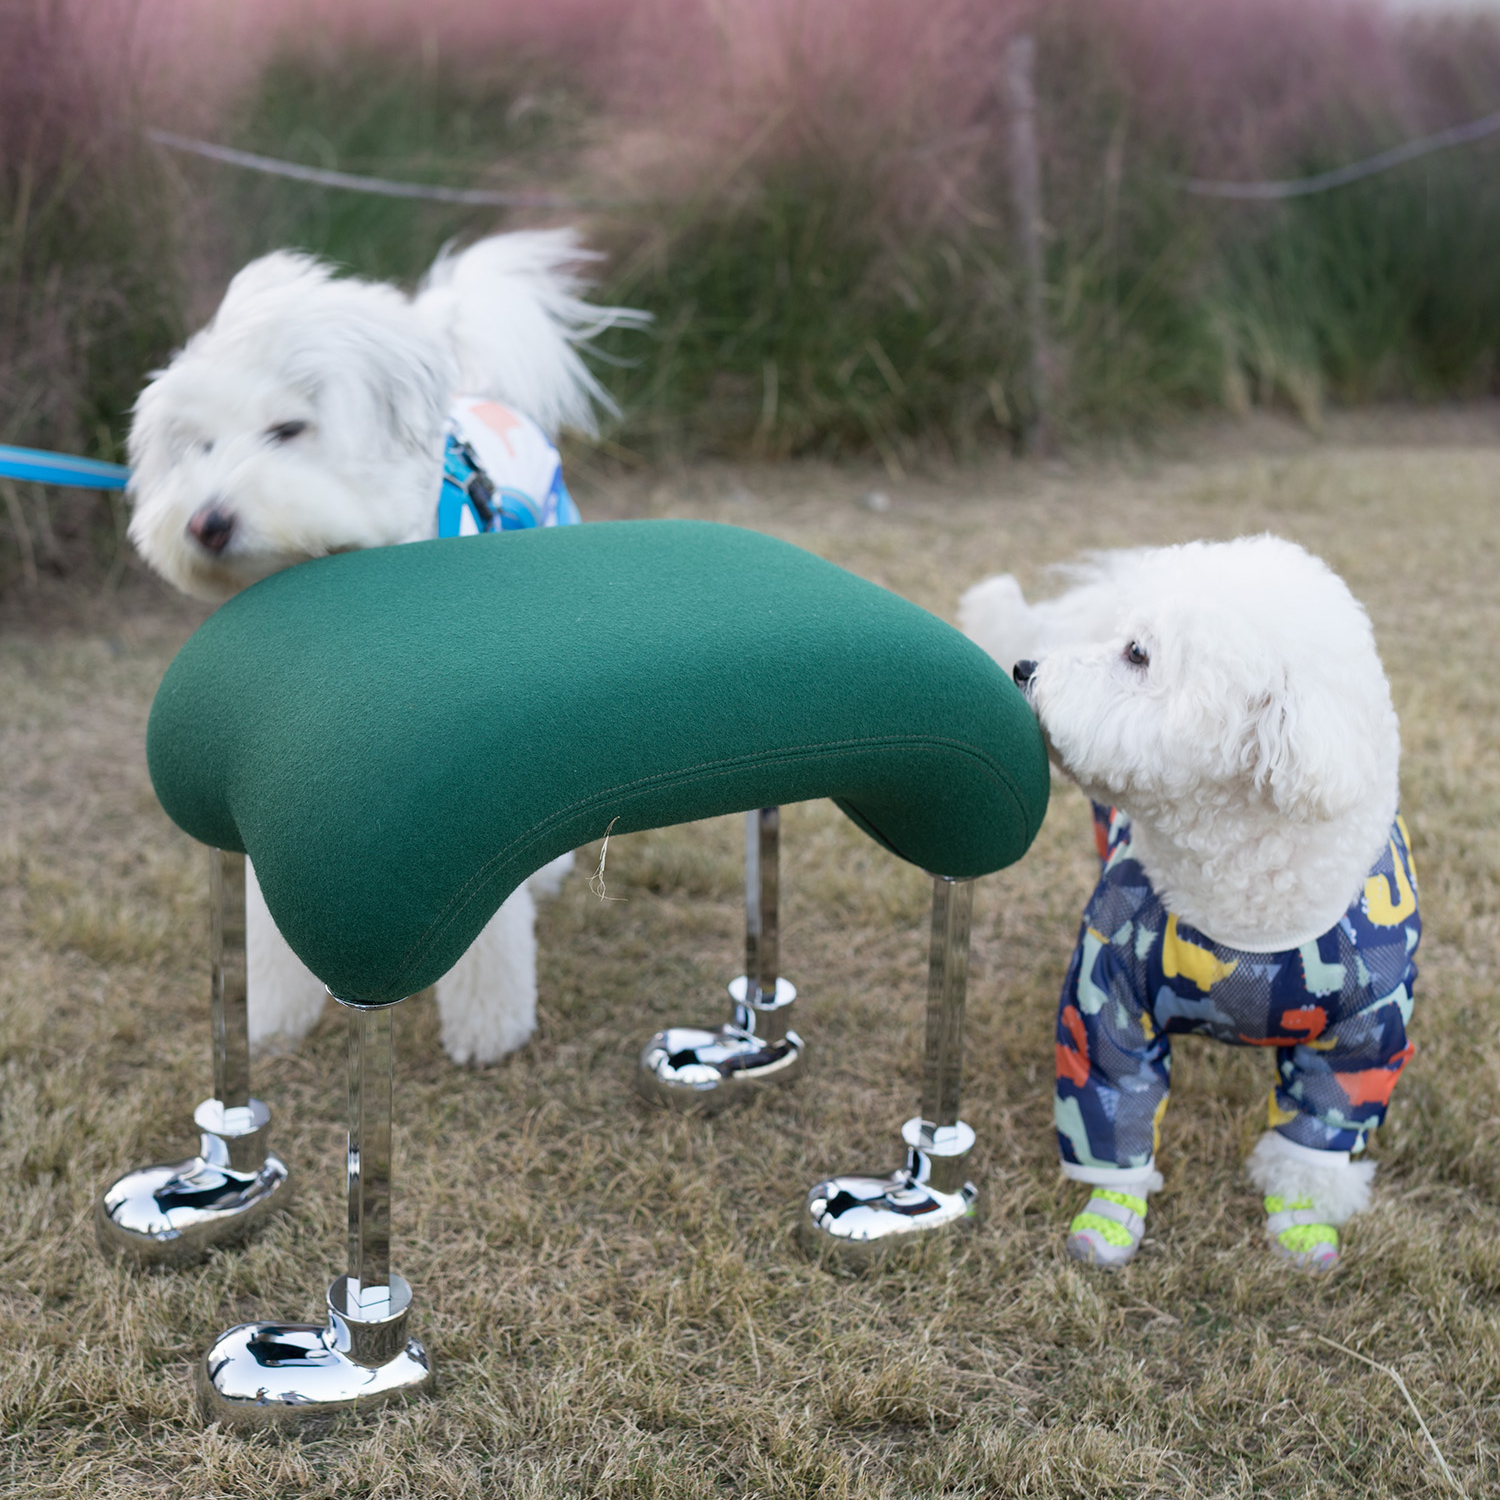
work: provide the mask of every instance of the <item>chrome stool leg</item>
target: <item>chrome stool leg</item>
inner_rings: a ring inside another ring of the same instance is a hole
[[[249,1323],[222,1333],[198,1364],[196,1379],[199,1406],[205,1420],[244,1430],[329,1421],[432,1389],[431,1363],[422,1343],[406,1335],[412,1290],[403,1278],[390,1271],[391,1149],[393,1006],[363,1007],[344,1002],[349,1007],[348,1273],[335,1279],[327,1293],[328,1320],[323,1324]]]
[[[113,1183],[95,1203],[95,1229],[101,1249],[144,1264],[182,1265],[203,1257],[211,1247],[232,1242],[249,1234],[272,1209],[284,1205],[291,1197],[286,1163],[268,1149],[270,1109],[250,1094],[245,927],[245,855],[211,849],[210,866],[214,1096],[199,1104],[193,1116],[200,1131],[200,1154],[190,1159],[133,1170]]]
[[[779,883],[779,807],[766,807],[746,814],[746,973],[731,980],[729,991],[733,1006],[729,1022],[715,1030],[674,1026],[654,1034],[641,1053],[637,1078],[642,1093],[676,1108],[711,1113],[769,1085],[787,1083],[802,1071],[805,1044],[789,1024],[797,990],[779,972],[778,909]]]
[[[973,881],[937,877],[934,884],[922,1115],[907,1121],[900,1132],[907,1147],[906,1166],[891,1176],[837,1176],[821,1182],[809,1192],[798,1233],[810,1253],[831,1252],[850,1263],[863,1264],[895,1247],[910,1248],[941,1233],[974,1228],[978,1217],[978,1188],[965,1177],[965,1158],[976,1140],[973,1130],[958,1117]]]

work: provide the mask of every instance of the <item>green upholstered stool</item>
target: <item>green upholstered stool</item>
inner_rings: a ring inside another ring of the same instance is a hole
[[[442,976],[521,880],[556,856],[601,836],[828,796],[874,840],[936,876],[928,1083],[922,1116],[907,1125],[908,1167],[891,1178],[836,1178],[810,1195],[812,1221],[831,1243],[872,1243],[891,1225],[970,1217],[974,1194],[960,1167],[972,1135],[956,1116],[970,881],[1019,859],[1040,827],[1049,791],[1046,760],[1035,720],[1005,674],[979,649],[922,609],[787,544],[739,529],[688,522],[629,522],[426,543],[332,557],[275,574],[226,603],[188,641],[164,677],[151,715],[147,749],[154,786],[169,815],[226,860],[248,853],[281,934],[350,1013],[350,1271],[332,1284],[327,1325],[246,1324],[221,1337],[200,1367],[200,1394],[210,1415],[243,1425],[324,1415],[422,1388],[429,1365],[406,1329],[410,1290],[389,1266],[391,1005]],[[248,1070],[236,1068],[242,1099],[218,1098],[225,1110],[249,1107]]]

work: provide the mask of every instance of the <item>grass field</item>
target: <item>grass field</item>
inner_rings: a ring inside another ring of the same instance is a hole
[[[635,1098],[630,1077],[639,1043],[666,1019],[717,1018],[742,942],[738,818],[613,840],[603,905],[577,877],[542,915],[542,1026],[533,1044],[495,1068],[460,1072],[442,1055],[430,1002],[398,1013],[396,1264],[417,1289],[415,1329],[434,1352],[442,1398],[319,1438],[242,1440],[199,1426],[189,1399],[192,1362],[219,1329],[247,1317],[315,1317],[342,1256],[343,1028],[330,1014],[299,1053],[260,1061],[256,1079],[301,1186],[294,1208],[251,1245],[179,1274],[135,1274],[100,1259],[89,1226],[92,1198],[123,1167],[180,1154],[209,1079],[204,856],[157,809],[140,752],[150,694],[194,612],[139,584],[110,599],[54,601],[46,627],[11,624],[0,638],[0,1163],[0,1492],[20,1497],[271,1496],[707,1496],[1366,1497],[1452,1494],[1435,1449],[1472,1500],[1500,1489],[1500,759],[1500,588],[1500,416],[1490,409],[1441,418],[1374,412],[1315,441],[1274,423],[1192,435],[1153,457],[1094,458],[1070,468],[999,464],[892,483],[877,469],[704,467],[609,480],[574,466],[588,516],[696,516],[756,527],[796,541],[950,618],[961,587],[1002,566],[1037,584],[1043,564],[1084,547],[1279,530],[1323,554],[1370,606],[1404,725],[1404,803],[1423,885],[1425,933],[1411,1063],[1380,1139],[1376,1206],[1353,1225],[1344,1265],[1326,1282],[1289,1275],[1263,1248],[1258,1203],[1239,1166],[1261,1125],[1271,1066],[1262,1053],[1183,1041],[1149,1236],[1135,1265],[1109,1278],[1064,1259],[1060,1234],[1077,1192],[1059,1183],[1049,1120],[1055,998],[1094,867],[1083,798],[1061,786],[1033,853],[977,888],[964,1116],[976,1127],[989,1216],[966,1246],[854,1280],[808,1264],[790,1234],[805,1188],[829,1170],[897,1164],[896,1130],[918,1099],[928,886],[823,804],[789,808],[784,829],[783,960],[804,995],[810,1072],[797,1086],[712,1123],[668,1117]],[[860,504],[874,486],[891,491],[888,511]]]

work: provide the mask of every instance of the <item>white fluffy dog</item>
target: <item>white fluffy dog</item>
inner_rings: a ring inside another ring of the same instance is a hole
[[[452,534],[576,520],[549,436],[565,425],[592,431],[595,406],[610,403],[579,355],[592,337],[609,326],[641,324],[644,315],[585,302],[578,263],[589,258],[571,230],[502,234],[438,259],[413,297],[391,286],[335,275],[329,266],[305,255],[277,252],[251,263],[234,277],[215,316],[141,392],[130,436],[132,539],[150,566],[187,593],[216,602],[282,567],[330,553],[437,537],[443,504],[459,519]],[[525,1043],[535,1026],[534,888],[551,893],[572,861],[567,855],[517,890],[437,989],[444,1046],[455,1062],[488,1063]],[[278,934],[250,871],[247,902],[251,1044],[301,1038],[318,1019],[325,991]]]
[[[1374,1166],[1355,1159],[1381,1118],[1404,1061],[1420,923],[1405,829],[1397,815],[1399,728],[1367,615],[1345,586],[1318,558],[1275,536],[1095,555],[1068,569],[1071,585],[1059,598],[1031,606],[1008,574],[974,586],[959,603],[962,628],[1014,674],[1036,710],[1054,762],[1094,800],[1104,872],[1089,905],[1062,997],[1058,1031],[1056,1119],[1064,1173],[1094,1190],[1070,1228],[1068,1250],[1080,1259],[1117,1266],[1133,1256],[1145,1227],[1146,1195],[1160,1185],[1154,1159],[1168,1088],[1171,1031],[1276,1048],[1279,1079],[1248,1171],[1266,1196],[1267,1230],[1276,1251],[1306,1269],[1329,1269],[1339,1257],[1338,1225],[1366,1205]]]

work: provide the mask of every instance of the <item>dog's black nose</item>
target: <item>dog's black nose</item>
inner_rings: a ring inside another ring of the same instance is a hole
[[[1015,684],[1024,691],[1037,669],[1037,663],[1032,660],[1020,660],[1013,665],[1012,676]]]
[[[217,503],[211,502],[194,513],[188,524],[188,530],[205,548],[215,553],[222,552],[232,536],[235,526],[235,519],[232,513]]]

